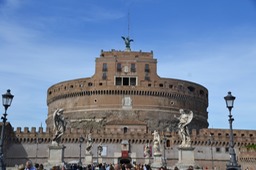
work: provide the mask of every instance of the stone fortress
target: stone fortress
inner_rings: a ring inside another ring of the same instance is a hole
[[[178,148],[181,142],[177,132],[179,109],[182,108],[186,111],[193,111],[194,115],[193,119],[189,126],[191,130],[191,143],[195,149],[194,154],[196,163],[202,167],[210,169],[213,167],[224,170],[229,159],[228,146],[229,148],[229,129],[208,129],[208,90],[201,85],[189,81],[167,78],[163,78],[157,75],[157,61],[154,57],[152,52],[133,51],[127,46],[126,50],[122,51],[115,50],[107,51],[101,51],[100,56],[96,58],[96,66],[95,74],[91,77],[66,81],[58,83],[50,87],[47,92],[48,117],[46,121],[47,127],[45,131],[41,128],[28,128],[12,130],[11,124],[8,124],[8,135],[5,145],[5,161],[7,165],[11,167],[23,163],[28,159],[34,162],[43,163],[47,162],[49,155],[49,146],[54,135],[53,124],[53,114],[55,110],[60,108],[64,109],[63,115],[67,121],[67,128],[65,133],[61,139],[61,145],[65,145],[65,150],[63,154],[63,160],[67,163],[79,160],[79,137],[85,137],[91,133],[93,143],[92,152],[92,163],[98,162],[107,163],[127,162],[144,164],[153,162],[154,158],[152,153],[148,160],[145,159],[144,148],[148,144],[152,150],[153,140],[152,132],[158,129],[161,139],[161,149],[163,162],[169,167],[173,167],[178,160]],[[255,148],[249,147],[256,144],[256,131],[252,130],[234,130],[235,148],[239,163],[243,169],[248,168],[255,169],[256,159],[256,153]],[[82,144],[82,163],[87,163],[85,150],[86,140]],[[97,147],[101,143],[103,147],[103,154],[99,156]]]

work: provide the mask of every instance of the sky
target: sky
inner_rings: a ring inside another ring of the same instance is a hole
[[[135,51],[154,52],[154,58],[158,60],[157,72],[160,77],[182,79],[200,84],[208,89],[209,93],[208,120],[210,128],[216,128],[229,129],[228,113],[224,99],[229,90],[236,97],[232,113],[234,120],[233,129],[245,129],[256,130],[255,116],[256,112],[256,87],[256,0],[140,0],[29,0],[0,0],[0,93],[4,94],[8,88],[14,96],[12,104],[7,111],[7,119],[15,129],[19,127],[46,127],[45,121],[48,113],[46,100],[48,87],[60,82],[80,78],[91,77],[95,71],[95,58],[99,56],[101,50],[108,51],[112,49],[119,50],[124,50],[125,46],[121,36],[129,36],[135,41],[131,43],[131,49]],[[2,107],[2,113],[4,113],[4,107]]]

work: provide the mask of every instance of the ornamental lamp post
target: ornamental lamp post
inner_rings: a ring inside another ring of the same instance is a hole
[[[212,166],[212,170],[214,170],[214,166],[213,153],[213,145],[215,142],[213,136],[212,132],[211,134],[210,132],[210,139],[208,139],[209,145],[210,143],[211,156]]]
[[[80,149],[79,160],[78,164],[82,166],[81,155],[81,146],[84,141],[84,139],[81,135],[79,139],[80,145],[79,144]]]
[[[14,95],[11,94],[11,90],[9,88],[5,94],[2,94],[2,103],[5,109],[5,111],[2,117],[1,118],[3,121],[1,132],[0,149],[0,166],[1,170],[5,170],[4,156],[3,147],[5,136],[5,125],[7,120],[6,116],[7,118],[7,110],[10,105],[11,105]]]
[[[228,92],[228,95],[224,97],[224,98],[226,102],[226,107],[228,108],[229,112],[229,116],[230,132],[230,136],[229,149],[230,159],[226,166],[227,166],[226,169],[229,170],[241,170],[241,166],[239,165],[238,164],[236,158],[236,154],[234,148],[234,138],[232,126],[232,123],[234,120],[232,117],[231,111],[233,107],[234,103],[234,101],[236,97],[232,96],[231,92]]]
[[[167,166],[166,155],[165,151],[166,153],[166,143],[167,139],[165,135],[165,133],[163,138],[164,146],[163,145],[164,152],[164,164],[163,164],[165,168]]]

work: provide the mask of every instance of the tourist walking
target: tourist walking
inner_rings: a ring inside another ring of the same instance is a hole
[[[25,170],[36,170],[34,166],[33,165],[32,161],[28,160],[26,163],[26,165]]]

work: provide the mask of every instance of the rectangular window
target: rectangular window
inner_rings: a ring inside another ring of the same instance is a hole
[[[129,78],[123,78],[123,84],[124,86],[128,86],[129,84]]]
[[[120,77],[116,77],[116,85],[122,85],[122,78]]]
[[[166,143],[166,147],[170,147],[171,145],[170,140],[167,140]]]
[[[116,77],[115,80],[115,85],[120,86],[120,85],[125,86],[136,86],[137,84],[137,78],[135,77]]]
[[[150,64],[145,64],[145,72],[149,73],[150,72],[149,65]]]
[[[107,72],[108,68],[107,70],[107,63],[103,63],[103,67],[102,71],[105,72]]]
[[[221,152],[221,148],[218,148],[217,146],[216,151],[216,152],[220,153]]]
[[[103,72],[102,79],[105,80],[107,79],[107,73],[105,72]]]
[[[130,85],[132,86],[136,86],[136,78],[130,78]]]
[[[131,72],[136,72],[136,67],[135,63],[131,63]]]
[[[121,72],[122,71],[122,67],[121,63],[117,63],[117,72]]]
[[[146,73],[145,76],[145,80],[150,81],[150,78],[148,73]]]

